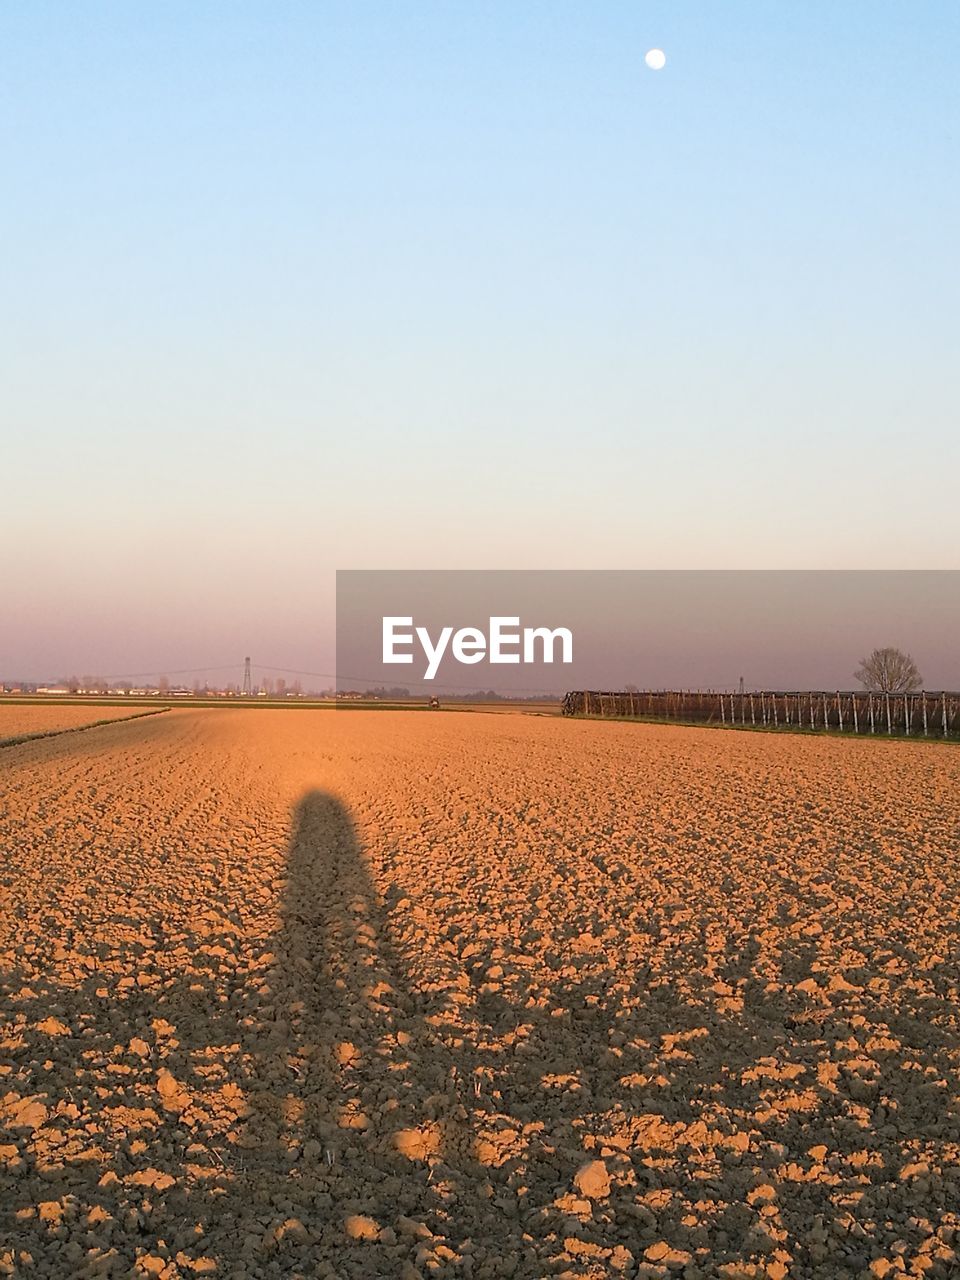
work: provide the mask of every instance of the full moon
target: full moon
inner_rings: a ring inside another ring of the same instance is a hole
[[[657,48],[648,51],[645,56],[646,65],[653,70],[659,70],[663,68],[666,62],[666,57],[663,51]]]

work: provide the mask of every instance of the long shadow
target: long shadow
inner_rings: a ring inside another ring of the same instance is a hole
[[[886,1214],[905,1220],[925,1201],[931,1217],[946,1193],[931,1186],[922,1194],[889,1151],[940,1145],[943,1124],[955,1131],[956,1073],[950,1029],[924,1052],[918,1030],[853,991],[846,1010],[829,1010],[804,993],[767,993],[756,977],[756,946],[725,953],[719,974],[706,973],[695,947],[681,957],[684,977],[611,971],[599,952],[545,975],[522,965],[523,946],[477,921],[446,985],[418,981],[406,924],[419,905],[390,889],[380,896],[347,810],[335,796],[312,790],[296,806],[287,856],[279,927],[254,955],[244,934],[197,920],[182,967],[128,963],[123,978],[96,970],[73,981],[37,981],[14,964],[0,976],[6,1073],[0,1089],[0,1275],[116,1276],[353,1277],[612,1275],[635,1272],[652,1249],[652,1276],[694,1262],[709,1276],[731,1259],[768,1258],[786,1243],[795,1275],[858,1274],[874,1254],[860,1203],[881,1194]],[[861,1012],[897,1031],[870,1051],[885,1070],[843,1068],[834,1044]],[[590,1159],[603,1159],[610,1186],[590,1195],[573,1178]],[[884,1147],[875,1133],[879,1106],[900,1140]],[[928,1020],[952,1018],[951,1001],[939,998]],[[711,994],[717,976],[730,998]]]
[[[388,911],[375,890],[349,814],[338,799],[317,790],[304,796],[294,813],[278,931],[248,954],[243,932],[219,930],[201,918],[178,944],[179,963],[148,962],[149,953],[163,955],[162,922],[113,911],[112,927],[143,940],[105,970],[91,947],[90,971],[70,981],[37,977],[35,966],[12,964],[0,974],[1,1045],[10,1070],[0,1081],[0,1276],[36,1266],[58,1276],[158,1274],[164,1280],[201,1274],[260,1277],[314,1275],[407,1276],[457,1265],[472,1272],[470,1230],[510,1237],[496,1227],[504,1212],[477,1156],[465,1097],[479,1114],[498,1105],[477,1083],[473,1052],[443,1031],[444,996],[411,986],[393,940]],[[480,1214],[470,1200],[480,1189]]]

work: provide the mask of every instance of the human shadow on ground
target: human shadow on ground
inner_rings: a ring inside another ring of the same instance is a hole
[[[857,1275],[874,1255],[862,1199],[904,1224],[921,1209],[935,1219],[949,1200],[929,1169],[905,1176],[897,1150],[944,1144],[958,1118],[941,1100],[958,1092],[949,1037],[939,1036],[926,1053],[904,1035],[905,1019],[851,993],[848,1011],[827,1008],[812,996],[767,992],[755,973],[756,944],[728,952],[721,977],[731,993],[728,1009],[708,992],[714,975],[698,975],[695,949],[680,958],[686,978],[610,970],[601,952],[585,952],[552,974],[534,974],[519,939],[505,938],[477,919],[467,948],[453,941],[452,980],[433,984],[414,979],[408,917],[423,908],[391,887],[381,896],[345,805],[332,795],[312,790],[296,806],[286,861],[280,924],[264,949],[247,954],[243,931],[196,921],[188,970],[164,962],[162,921],[117,921],[160,942],[142,954],[132,945],[123,970],[43,983],[13,967],[2,976],[5,1055],[12,1067],[0,1089],[2,1111],[0,1257],[14,1276],[28,1254],[40,1274],[268,1277],[596,1276],[697,1265],[708,1276],[733,1259],[770,1259],[785,1245],[796,1275]],[[891,1018],[900,1030],[871,1051],[881,1068],[851,1067],[833,1042],[862,1009],[878,1027]],[[882,1139],[877,1129],[900,1118],[900,1133]],[[592,1182],[577,1183],[577,1172],[596,1159]]]
[[[0,975],[3,1047],[11,1065],[0,1100],[0,1275],[35,1266],[57,1276],[105,1275],[364,1276],[513,1273],[533,1242],[522,1238],[516,1195],[497,1196],[498,1173],[478,1159],[472,1118],[497,1109],[498,1101],[474,1068],[483,1056],[442,1030],[447,994],[410,986],[385,905],[376,892],[349,814],[337,798],[316,790],[303,796],[293,816],[277,932],[252,950],[235,917],[234,889],[225,884],[218,912],[198,911],[172,949],[165,942],[165,921],[112,907],[111,927],[122,940],[42,937],[36,945],[52,957],[76,943],[85,959],[71,975],[39,972],[35,963],[13,964]]]

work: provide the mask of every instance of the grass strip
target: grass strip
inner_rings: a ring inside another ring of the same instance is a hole
[[[0,739],[0,749],[21,745],[29,742],[80,732],[107,725],[123,723],[164,713],[171,708],[155,708],[128,716],[107,718],[98,720],[85,724],[18,735],[10,738]]]

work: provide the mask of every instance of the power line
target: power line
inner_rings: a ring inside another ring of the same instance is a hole
[[[254,670],[258,673],[275,673],[338,682],[348,681],[383,686],[385,676],[360,675],[341,672],[323,672],[285,668],[260,663],[252,664],[249,658],[243,662],[243,683],[245,689],[248,674]],[[161,667],[134,673],[107,673],[112,680],[143,679],[153,676],[179,676],[203,674],[218,671],[237,670],[241,664],[235,661],[203,667],[175,669]],[[482,691],[480,681],[462,684],[430,681],[408,681],[425,689]],[[512,687],[508,692],[557,694],[557,687],[535,687]]]
[[[144,678],[154,675],[179,675],[200,674],[208,672],[235,669],[239,664],[235,661],[212,666],[180,669],[172,669],[165,667],[160,667],[149,670],[132,673],[106,673],[113,679],[133,679]]]
[[[386,677],[382,673],[377,676],[352,674],[343,672],[322,673],[275,667],[262,667],[258,664],[256,669],[292,675],[305,676],[316,679],[328,679],[340,682],[347,681],[362,683],[371,683],[383,686]],[[460,684],[413,680],[406,683],[422,686],[426,689],[471,690],[480,690],[479,682]],[[511,687],[511,692],[556,693],[556,687]]]
[[[245,689],[249,670],[254,670],[258,673],[276,673],[340,683],[346,681],[383,687],[386,678],[383,673],[377,676],[352,674],[343,672],[319,672],[300,669],[294,669],[258,663],[252,664],[248,657],[242,664],[243,673],[242,680]],[[152,676],[175,676],[196,675],[220,671],[240,670],[241,662],[235,661],[194,668],[172,669],[160,667],[147,671],[120,674],[108,673],[112,680],[143,679]],[[431,689],[455,691],[482,691],[480,682],[458,683],[415,680],[406,683],[420,686],[426,691]],[[554,694],[558,692],[557,686],[511,686],[507,692],[528,694],[533,693]],[[703,682],[703,687],[718,690],[735,688],[743,681],[741,676],[738,680]]]

